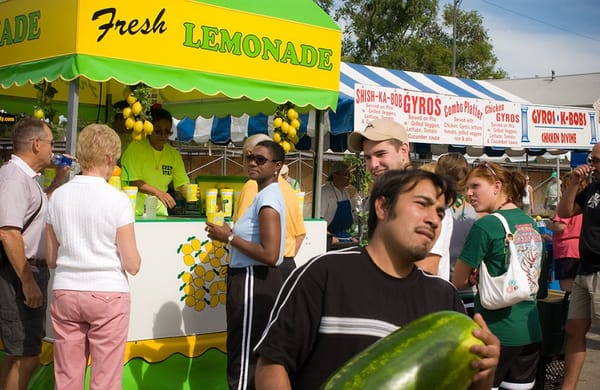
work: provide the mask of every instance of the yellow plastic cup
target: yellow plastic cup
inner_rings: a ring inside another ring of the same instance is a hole
[[[208,214],[217,212],[217,201],[218,189],[214,188],[212,188],[207,190],[206,195],[206,212],[208,218]]]
[[[298,205],[299,205],[301,215],[304,215],[304,204],[305,192],[297,192]]]
[[[224,212],[212,212],[207,214],[207,221],[216,225],[221,226],[224,224],[224,219],[225,215]]]
[[[198,189],[198,184],[187,184],[185,189],[186,197],[186,201],[189,202],[196,202],[198,199],[197,195]]]
[[[123,187],[123,190],[127,195],[130,200],[132,208],[134,214],[135,216],[136,211],[136,207],[138,188],[135,186],[127,186]]]
[[[109,184],[119,190],[121,190],[121,185],[120,176],[111,176],[108,182],[109,182]]]
[[[54,168],[45,168],[43,172],[44,180],[44,188],[48,188],[50,186],[54,179],[56,175],[56,169]]]
[[[232,216],[233,206],[233,190],[228,188],[223,188],[221,191],[221,199],[222,205],[221,209],[226,217],[230,217]]]

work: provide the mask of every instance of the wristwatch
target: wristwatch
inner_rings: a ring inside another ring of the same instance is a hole
[[[231,245],[232,240],[234,239],[234,235],[233,232],[228,236],[227,240],[227,244],[230,245]]]

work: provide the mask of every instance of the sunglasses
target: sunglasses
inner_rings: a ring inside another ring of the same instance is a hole
[[[48,140],[41,138],[31,138],[30,141],[36,140],[36,139],[40,141],[48,143],[52,148],[55,144],[55,141],[53,140]]]
[[[587,159],[587,163],[590,164],[596,164],[600,163],[600,158],[589,156]]]
[[[277,162],[280,160],[271,160],[261,155],[248,154],[247,153],[246,158],[248,162],[254,161],[258,166],[261,166],[265,164],[270,161],[273,162]]]
[[[169,130],[165,129],[162,130],[158,129],[154,129],[153,133],[159,136],[169,136],[173,133],[172,132],[169,128]]]
[[[476,166],[478,167],[484,167],[488,169],[492,174],[496,180],[500,180],[499,179],[496,173],[493,168],[489,165],[487,161],[483,161]]]

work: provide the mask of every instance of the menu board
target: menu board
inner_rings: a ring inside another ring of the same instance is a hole
[[[587,148],[596,141],[597,120],[595,112],[591,110],[572,108],[525,105],[518,103],[443,95],[376,86],[355,84],[355,106],[354,127],[355,131],[362,131],[370,120],[386,117],[394,119],[406,127],[410,142],[478,146],[515,147]]]

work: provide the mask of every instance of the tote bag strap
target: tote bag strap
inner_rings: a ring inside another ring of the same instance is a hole
[[[505,231],[508,240],[509,236],[512,238],[512,233],[504,216],[498,213],[494,213],[490,214],[492,215],[499,219]]]
[[[510,245],[513,241],[513,235],[509,228],[508,223],[504,216],[498,213],[492,213],[491,215],[496,217],[501,223],[503,227],[506,234],[505,237],[505,254],[509,254],[506,256],[505,263],[507,265],[509,264],[512,256],[511,246]]]

